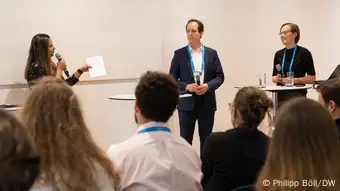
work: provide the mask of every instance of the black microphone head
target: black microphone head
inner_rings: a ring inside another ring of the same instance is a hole
[[[55,55],[58,60],[59,61],[63,60],[62,59],[61,55],[57,52]],[[70,76],[68,71],[66,67],[64,70],[64,72],[68,78]]]
[[[55,55],[58,60],[58,61],[62,60],[62,58],[60,54],[58,53],[55,54]]]
[[[198,75],[194,76],[196,77],[196,81],[199,86],[200,84],[200,76]]]
[[[276,70],[279,72],[281,72],[281,65],[279,64],[276,65]]]

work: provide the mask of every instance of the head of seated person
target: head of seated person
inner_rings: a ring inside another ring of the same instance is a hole
[[[271,100],[264,91],[259,89],[255,87],[248,86],[242,88],[237,92],[233,102],[229,104],[231,111],[231,120],[234,127],[244,127],[256,129],[263,120],[268,113],[269,115],[269,109],[272,108],[272,102]]]
[[[36,153],[31,140],[28,135],[24,126],[13,116],[5,111],[0,110],[0,190],[19,190],[26,191],[30,189],[33,184],[39,173],[40,164],[39,157]]]
[[[31,90],[29,97],[27,99],[22,111],[22,120],[27,126],[29,134],[31,135],[36,146],[37,150],[41,157],[41,172],[37,185],[44,187],[50,186],[58,190],[94,190],[98,190],[97,180],[96,177],[104,173],[108,180],[110,185],[118,184],[119,178],[114,168],[112,161],[106,157],[106,155],[95,143],[85,123],[79,102],[77,97],[70,87],[62,80],[50,76],[42,78]]]
[[[159,72],[155,72],[148,71],[141,78],[135,90],[135,95],[136,99],[135,106],[135,119],[138,126],[145,123],[153,121],[166,123],[170,118],[175,110],[178,104],[179,100],[179,87],[177,83],[173,77],[169,75]]]
[[[334,122],[328,112],[322,105],[315,101],[310,99],[299,97],[301,98],[294,98],[285,103],[279,110],[275,120],[275,126],[266,161],[257,181],[256,190],[274,190],[285,188],[283,183],[286,180],[297,186],[295,189],[300,191],[309,190],[313,187],[318,187],[315,181],[330,180],[340,181],[339,171],[340,173],[339,154],[340,146]],[[326,190],[340,190],[340,185],[336,184],[333,186],[328,186]],[[309,181],[308,187],[304,181]],[[288,190],[292,188],[287,187],[283,190]],[[266,185],[263,184],[266,180]],[[286,181],[285,185],[289,184]]]
[[[336,78],[325,81],[319,85],[318,85],[316,89],[318,93],[318,102],[325,106],[331,115],[334,120],[339,119],[340,119],[340,107],[339,109],[340,103],[340,79]]]

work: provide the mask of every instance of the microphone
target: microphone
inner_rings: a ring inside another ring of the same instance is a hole
[[[282,69],[280,64],[277,64],[276,67],[276,69],[278,73],[277,75],[279,76],[283,76],[281,74]]]
[[[276,65],[276,69],[278,72],[279,74],[281,71],[281,66],[282,65],[278,64]]]
[[[197,85],[200,85],[200,75],[195,75],[195,77]]]
[[[55,54],[55,55],[58,61],[61,61],[62,59],[61,55],[58,53]],[[69,73],[66,67],[64,70],[65,75],[68,77],[70,77]]]

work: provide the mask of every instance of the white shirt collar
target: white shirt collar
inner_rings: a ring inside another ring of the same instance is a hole
[[[167,127],[166,123],[162,122],[150,121],[152,122],[148,122],[143,124],[138,127],[137,132],[141,131],[142,130],[147,128],[156,126]]]
[[[196,51],[202,52],[202,49],[203,45],[201,44],[200,48],[198,50],[194,50],[190,45],[189,43],[189,48],[191,52]]]

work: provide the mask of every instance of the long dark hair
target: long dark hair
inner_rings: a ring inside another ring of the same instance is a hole
[[[50,37],[49,35],[40,33],[41,34],[37,34],[32,38],[27,61],[25,69],[25,73],[24,76],[27,81],[27,74],[29,66],[33,63],[36,63],[43,67],[46,75],[51,75],[51,62],[49,52],[49,43]]]

